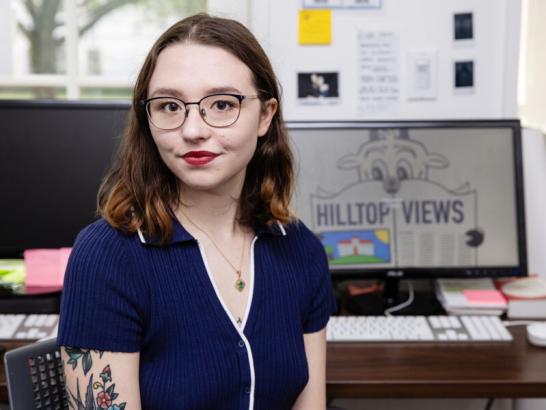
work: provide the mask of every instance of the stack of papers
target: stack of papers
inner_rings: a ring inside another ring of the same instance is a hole
[[[537,275],[533,275],[528,277],[497,279],[496,284],[497,288],[502,292],[508,304],[507,315],[509,319],[546,319],[546,279]]]
[[[490,278],[471,279],[438,279],[436,282],[436,294],[438,299],[442,304],[447,313],[451,314],[466,315],[476,314],[483,315],[501,315],[507,310],[507,302],[503,295],[495,286],[494,281]]]

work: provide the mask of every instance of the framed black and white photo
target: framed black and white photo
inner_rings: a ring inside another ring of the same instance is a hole
[[[305,104],[328,104],[337,103],[339,96],[338,80],[339,76],[338,72],[300,72],[297,74],[298,84],[298,102]]]
[[[454,86],[455,90],[469,91],[473,91],[475,84],[474,66],[475,67],[474,61],[456,61],[454,64]]]
[[[469,12],[463,13],[457,13],[453,15],[453,37],[455,41],[466,41],[474,39],[473,13]]]

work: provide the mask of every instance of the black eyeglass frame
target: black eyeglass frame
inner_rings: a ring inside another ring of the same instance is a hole
[[[170,96],[159,96],[146,99],[140,100],[140,104],[144,107],[148,120],[156,127],[162,130],[173,130],[182,126],[189,114],[188,105],[197,105],[199,114],[203,121],[208,125],[214,128],[226,128],[236,123],[241,113],[242,103],[245,99],[260,99],[260,95],[246,95],[231,93],[213,93],[215,94],[210,94],[203,97],[199,100],[195,102],[186,102],[178,98]],[[215,96],[229,96],[237,98],[239,102],[239,109],[236,117],[230,124],[219,126],[213,125],[208,122],[202,112],[200,105],[202,101],[210,97],[214,97]],[[173,128],[163,128],[159,127],[152,121],[149,109],[150,102],[159,99],[168,99],[175,100],[181,103],[185,110],[185,114],[181,123],[177,126]]]

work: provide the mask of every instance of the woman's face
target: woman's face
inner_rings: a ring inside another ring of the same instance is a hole
[[[172,130],[162,130],[150,123],[150,130],[161,157],[167,166],[177,177],[181,183],[183,192],[190,190],[210,191],[220,193],[224,192],[238,196],[243,186],[246,168],[255,151],[258,138],[266,134],[277,106],[276,99],[269,100],[263,110],[261,101],[256,98],[247,98],[242,101],[239,117],[235,123],[224,128],[216,128],[207,124],[200,115],[196,104],[187,106],[187,117],[181,126]],[[161,97],[174,97],[186,102],[197,102],[207,95],[219,93],[229,93],[255,97],[258,93],[253,83],[252,72],[243,62],[222,48],[189,43],[180,43],[166,47],[160,54],[148,88],[148,98]],[[213,106],[207,105],[207,109],[226,110],[226,104],[220,101]],[[170,113],[178,109],[176,104],[158,107]]]

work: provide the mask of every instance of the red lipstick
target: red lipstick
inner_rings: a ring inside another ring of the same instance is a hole
[[[218,155],[212,152],[206,151],[190,151],[181,157],[189,164],[195,166],[204,165],[214,160]]]

